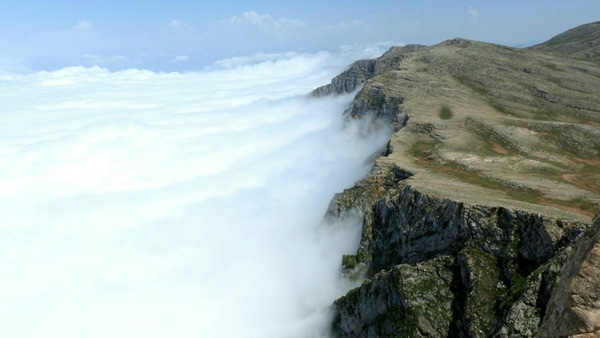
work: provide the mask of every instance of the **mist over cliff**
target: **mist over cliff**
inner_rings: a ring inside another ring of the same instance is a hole
[[[344,124],[342,113],[353,95],[316,99],[305,96],[310,90],[326,82],[357,56],[374,56],[377,50],[347,53],[288,54],[240,66],[240,60],[230,60],[222,64],[238,66],[199,73],[157,73],[135,69],[113,72],[100,68],[74,67],[25,75],[5,74],[0,76],[2,111],[0,115],[0,217],[3,221],[0,227],[0,337],[325,337],[330,321],[326,308],[349,287],[339,278],[340,256],[355,251],[361,229],[355,224],[319,225],[331,197],[366,174],[371,166],[364,160],[383,146],[390,134],[383,132],[359,137],[359,121]]]

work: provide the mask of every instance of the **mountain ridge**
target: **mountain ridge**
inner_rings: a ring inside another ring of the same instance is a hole
[[[344,114],[349,118],[360,119],[372,114],[379,123],[391,124],[395,131],[384,153],[377,159],[369,176],[332,199],[327,218],[358,216],[363,219],[362,239],[357,254],[343,256],[343,273],[350,278],[367,278],[363,284],[335,303],[334,333],[341,337],[416,336],[521,336],[528,337],[536,335],[570,252],[598,210],[600,201],[600,122],[600,68],[597,63],[535,49],[518,49],[455,37],[433,46],[411,45],[391,48],[378,59],[358,61],[328,84],[313,91],[312,96],[339,94],[362,88]],[[430,290],[420,290],[414,280],[433,285]],[[439,318],[440,306],[453,314],[450,318]],[[435,301],[440,297],[449,300],[442,305]]]
[[[556,36],[543,43],[528,47],[528,49],[534,50],[582,59],[595,60],[600,59],[600,21],[590,23],[578,26]]]

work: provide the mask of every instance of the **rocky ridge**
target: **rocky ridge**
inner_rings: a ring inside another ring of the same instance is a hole
[[[346,277],[366,281],[334,303],[335,316],[333,331],[338,337],[485,337],[532,337],[538,334],[558,332],[546,323],[556,323],[578,316],[582,324],[562,332],[561,336],[589,332],[597,326],[598,295],[593,291],[582,300],[573,301],[565,277],[578,280],[580,289],[593,283],[580,270],[568,270],[568,266],[590,266],[590,243],[598,243],[589,222],[600,204],[600,99],[600,68],[596,63],[461,39],[453,39],[431,47],[415,45],[392,48],[378,59],[359,61],[329,84],[313,91],[315,96],[349,92],[362,87],[345,114],[355,119],[374,114],[377,120],[392,124],[395,130],[386,150],[377,160],[369,176],[332,199],[327,218],[359,217],[363,219],[362,238],[357,254],[343,256],[342,271]],[[586,237],[589,243],[581,247]]]

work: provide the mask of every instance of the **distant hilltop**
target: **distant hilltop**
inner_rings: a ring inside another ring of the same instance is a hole
[[[313,96],[334,95],[362,88],[344,114],[350,119],[373,115],[377,123],[393,125],[395,132],[368,177],[333,198],[327,217],[335,218],[357,215],[363,218],[363,234],[357,254],[343,256],[343,273],[347,278],[366,279],[363,284],[335,302],[333,330],[338,337],[503,337],[566,336],[597,333],[600,326],[600,268],[596,263],[600,249],[600,216],[593,227],[590,221],[600,209],[600,67],[599,61],[600,21],[577,27],[536,46],[520,49],[457,38],[432,46],[393,47],[378,59],[358,61],[327,85],[314,90]]]
[[[576,27],[554,37],[546,42],[530,47],[528,49],[558,54],[571,57],[585,59],[600,59],[600,21]]]

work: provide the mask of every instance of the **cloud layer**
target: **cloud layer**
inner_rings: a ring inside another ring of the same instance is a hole
[[[370,169],[363,160],[382,146],[388,136],[384,132],[361,140],[354,124],[344,125],[341,114],[352,96],[313,100],[303,94],[333,77],[331,63],[340,56],[320,53],[271,58],[261,63],[199,73],[157,73],[135,69],[113,72],[100,68],[69,67],[58,71],[0,76],[0,101],[5,102],[0,120],[0,166],[4,169],[0,179],[0,272],[0,337],[25,337],[324,337],[327,333],[327,306],[348,287],[337,277],[341,254],[354,251],[359,235],[359,224],[319,225],[331,195],[349,186]]]

